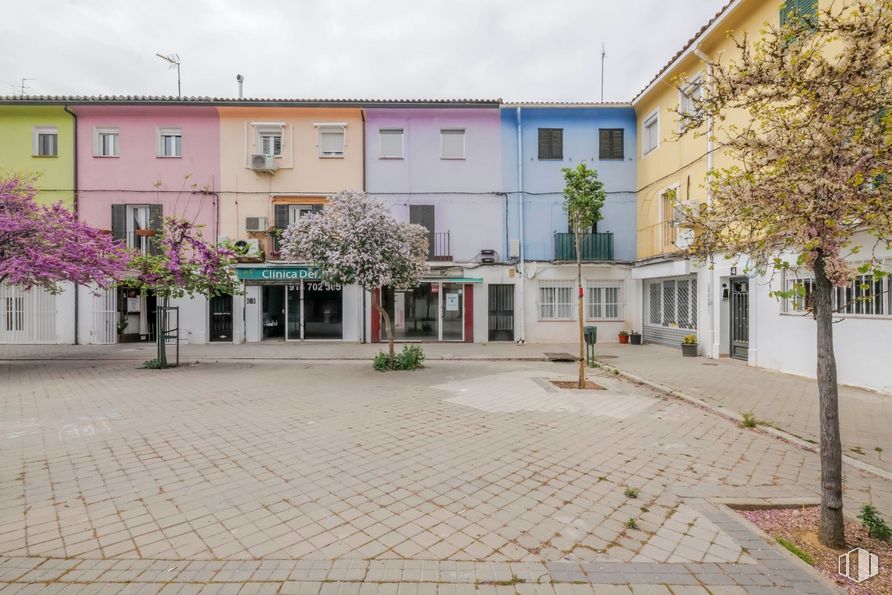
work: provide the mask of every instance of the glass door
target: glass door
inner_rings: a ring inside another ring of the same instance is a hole
[[[463,340],[464,325],[463,314],[463,285],[452,283],[442,283],[441,298],[442,331],[441,340],[448,341],[459,341]]]
[[[333,286],[317,281],[302,281],[303,287],[302,312],[303,322],[303,339],[342,339],[343,335],[342,327],[343,307],[342,288],[338,286]]]
[[[286,340],[302,340],[302,329],[303,325],[302,320],[300,302],[301,304],[301,284],[295,285],[288,285],[286,289],[286,316],[287,320],[286,331]]]

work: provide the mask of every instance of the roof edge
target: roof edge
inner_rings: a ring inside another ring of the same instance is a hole
[[[235,98],[203,97],[139,96],[121,95],[99,96],[82,96],[78,95],[64,96],[26,96],[0,96],[0,105],[144,105],[226,107],[328,107],[381,108],[396,107],[442,108],[462,108],[499,107],[502,103],[502,99],[316,99]]]

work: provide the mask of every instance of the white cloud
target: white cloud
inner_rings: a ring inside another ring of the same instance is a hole
[[[629,100],[721,6],[725,0],[689,0],[671,3],[658,0],[554,0],[546,3],[530,0],[275,0],[248,2],[241,0],[155,0],[148,2],[93,0],[31,0],[5,12],[0,28],[5,50],[0,57],[0,94],[13,93],[21,77],[36,78],[27,84],[38,94],[176,94],[176,77],[154,53],[178,53],[182,61],[184,95],[235,96],[235,73],[244,74],[247,97],[469,98],[503,98],[507,100],[599,100],[601,41],[607,45],[605,100]]]

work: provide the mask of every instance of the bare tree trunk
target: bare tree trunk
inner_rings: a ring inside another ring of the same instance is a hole
[[[167,321],[167,307],[169,303],[169,298],[165,296],[161,302],[161,307],[157,307],[157,299],[156,302],[156,330],[157,358],[161,368],[167,368],[168,364],[166,356],[166,349],[165,332]]]
[[[833,342],[832,313],[832,285],[826,274],[824,258],[819,255],[815,262],[815,300],[814,309],[817,332],[817,378],[819,398],[821,478],[821,516],[819,536],[822,543],[830,547],[841,548],[845,546],[842,493],[842,451],[839,426],[837,373]]]
[[[389,354],[392,361],[395,355],[395,345],[391,320],[388,313],[381,305],[381,288],[373,292],[373,306],[375,309],[384,320],[384,325],[388,340]]]
[[[585,358],[584,319],[584,294],[582,284],[582,273],[581,248],[580,233],[574,233],[575,241],[577,265],[577,284],[578,312],[579,352],[578,389],[584,389],[586,385],[585,370],[586,363]]]

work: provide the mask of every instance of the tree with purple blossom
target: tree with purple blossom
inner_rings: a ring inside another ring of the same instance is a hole
[[[82,285],[93,285],[106,288],[112,285],[122,276],[130,256],[124,245],[114,239],[107,233],[83,223],[60,203],[49,206],[38,205],[36,201],[37,192],[33,185],[33,179],[19,176],[12,176],[0,180],[0,282],[20,286],[26,289],[37,287],[56,294],[62,290],[61,283],[66,282]]]
[[[239,283],[232,268],[234,261],[234,252],[226,247],[209,244],[204,240],[199,226],[185,219],[173,217],[164,218],[161,234],[152,238],[158,248],[154,254],[139,254],[132,258],[129,269],[131,277],[125,281],[128,286],[144,291],[152,291],[162,302],[162,313],[166,312],[170,299],[198,295],[208,297],[238,293]],[[167,362],[164,335],[166,319],[163,313],[156,323],[156,335],[158,350],[157,365],[162,368],[167,367]]]
[[[418,285],[426,269],[429,243],[426,229],[419,225],[396,221],[386,207],[363,192],[345,191],[334,195],[322,211],[304,216],[285,230],[281,250],[288,258],[308,260],[319,268],[321,279],[331,285],[357,284],[373,294],[373,307],[383,319],[388,338],[390,359],[394,359],[394,340],[390,316],[382,306],[380,293],[385,286],[398,291],[410,289]]]

